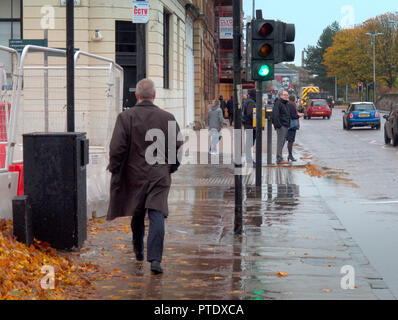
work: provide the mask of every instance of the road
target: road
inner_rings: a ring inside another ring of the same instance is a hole
[[[385,146],[383,134],[384,119],[382,119],[382,130],[363,128],[355,128],[349,131],[343,129],[341,109],[334,109],[331,120],[316,118],[309,120],[301,120],[301,129],[297,136],[296,142],[314,156],[312,162],[321,166],[338,170],[343,170],[351,181],[341,180],[333,192],[323,193],[321,179],[319,179],[319,187],[325,204],[337,215],[341,222],[361,248],[371,263],[384,278],[387,284],[394,293],[398,295],[398,193],[398,147]]]

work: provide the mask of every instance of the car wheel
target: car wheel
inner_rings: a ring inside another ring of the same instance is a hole
[[[331,117],[329,116],[327,116],[327,118],[329,121]]]
[[[346,125],[344,119],[343,122],[343,129],[346,130]]]
[[[376,126],[375,125],[376,130],[380,130],[381,129],[381,125],[380,124]]]
[[[307,116],[307,119],[310,120],[312,118],[309,116]]]
[[[387,145],[391,143],[391,139],[388,137],[385,127],[384,130],[384,140],[386,145],[387,143]]]
[[[346,130],[351,130],[352,128],[352,124],[351,126],[349,122],[348,121],[346,128],[348,129]]]

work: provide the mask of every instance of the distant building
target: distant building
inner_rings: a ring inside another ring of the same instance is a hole
[[[298,72],[282,64],[277,64],[275,67],[275,78],[272,82],[270,87],[267,88],[267,90],[279,91],[283,89],[288,91],[290,93],[295,94],[297,93],[298,77]]]

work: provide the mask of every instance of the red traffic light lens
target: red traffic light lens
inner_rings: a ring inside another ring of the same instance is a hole
[[[259,30],[259,35],[263,37],[269,36],[273,31],[273,29],[272,25],[268,23],[264,23]]]
[[[258,54],[262,57],[266,57],[271,54],[272,50],[272,47],[268,44],[263,44],[259,49]]]

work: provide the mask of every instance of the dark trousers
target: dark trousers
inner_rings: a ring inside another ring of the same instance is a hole
[[[233,123],[233,117],[234,119],[233,113],[229,113],[229,120],[231,127]]]
[[[164,221],[165,217],[164,214],[156,210],[148,209],[148,214],[150,223],[149,226],[149,231],[147,241],[147,262],[157,261],[161,262],[162,258],[164,242],[165,228]],[[133,242],[134,250],[140,252],[144,250],[145,221],[145,217],[146,209],[141,214],[132,217],[131,226],[133,234]]]

